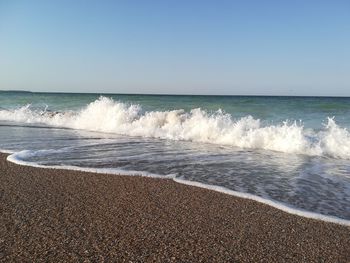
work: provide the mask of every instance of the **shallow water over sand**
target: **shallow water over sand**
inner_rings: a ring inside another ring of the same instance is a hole
[[[350,219],[350,168],[348,160],[336,159],[323,157],[281,153],[267,150],[246,150],[234,147],[183,141],[176,141],[115,135],[72,130],[39,127],[13,126],[1,125],[0,130],[1,148],[18,152],[24,150],[16,155],[18,159],[32,163],[51,166],[72,166],[130,171],[142,171],[163,176],[172,175],[180,179],[218,186],[239,192],[248,193],[304,210],[346,219]]]

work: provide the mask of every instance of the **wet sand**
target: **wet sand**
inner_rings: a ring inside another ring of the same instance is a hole
[[[179,184],[171,180],[99,174],[62,170],[43,169],[21,166],[6,161],[6,154],[0,154],[0,262],[33,262],[46,261],[53,262],[70,261],[147,262],[345,262],[350,262],[350,227],[299,217],[251,200],[242,199],[209,190]]]

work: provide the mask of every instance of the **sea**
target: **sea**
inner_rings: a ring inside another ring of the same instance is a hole
[[[350,225],[350,98],[344,97],[291,97],[269,96],[211,96],[165,95],[90,94],[66,93],[37,93],[17,91],[0,91],[0,151],[10,153],[8,160],[19,164],[40,167],[71,169],[104,173],[147,176],[165,178],[184,184],[198,186],[265,203],[290,213],[342,224]]]

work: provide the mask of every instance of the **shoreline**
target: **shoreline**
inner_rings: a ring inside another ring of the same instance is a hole
[[[177,178],[171,175],[164,176],[143,171],[126,171],[115,169],[112,170],[100,168],[88,168],[73,166],[48,166],[29,163],[20,159],[16,159],[16,152],[12,152],[0,149],[0,154],[7,154],[7,161],[11,162],[18,165],[33,167],[43,169],[48,169],[67,170],[93,173],[104,174],[112,174],[118,176],[122,175],[133,176],[137,176],[149,178],[170,179],[177,183],[194,187],[197,187],[229,195],[234,197],[246,199],[255,201],[265,205],[267,205],[287,213],[310,219],[318,220],[329,223],[333,223],[345,226],[350,227],[350,220],[340,218],[335,216],[325,215],[296,208],[274,200],[261,197],[253,194],[240,192],[228,189],[224,187],[202,183],[194,181],[190,181]]]
[[[302,217],[285,212],[265,204],[210,190],[178,183],[173,180],[121,175],[103,174],[70,170],[45,169],[19,165],[6,161],[8,154],[0,153],[0,227],[0,260],[11,261],[33,260],[38,261],[45,259],[49,261],[87,259],[94,261],[109,260],[154,261],[158,262],[199,261],[208,262],[253,261],[346,262],[350,260],[350,227]]]

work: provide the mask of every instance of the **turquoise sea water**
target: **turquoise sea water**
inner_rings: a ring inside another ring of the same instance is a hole
[[[103,169],[112,172],[120,171],[173,177],[181,182],[197,182],[260,197],[294,209],[350,220],[350,136],[348,130],[350,126],[350,98],[306,97],[214,96],[129,95],[113,94],[70,94],[15,92],[0,92],[0,149],[13,152],[12,160],[33,165],[38,165]]]
[[[337,123],[347,127],[350,127],[350,98],[344,97],[291,97],[269,96],[211,96],[167,95],[132,95],[118,94],[50,93],[12,92],[0,92],[0,107],[7,109],[12,109],[29,104],[34,108],[44,109],[47,105],[49,110],[55,111],[78,110],[85,106],[89,103],[96,100],[101,96],[112,98],[117,101],[142,105],[144,111],[161,111],[183,109],[189,112],[191,109],[200,108],[209,111],[215,111],[221,109],[235,117],[242,117],[250,115],[261,120],[275,122],[289,120],[303,121],[306,126],[317,128],[329,117],[335,117]]]

